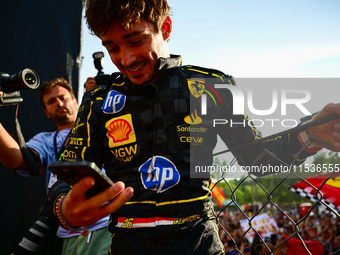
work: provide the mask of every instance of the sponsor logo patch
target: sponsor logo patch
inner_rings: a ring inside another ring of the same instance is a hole
[[[102,109],[104,113],[108,114],[112,114],[120,112],[123,108],[125,104],[126,100],[126,96],[114,90],[111,90],[106,96],[104,101],[102,105]]]
[[[185,123],[193,125],[197,125],[202,123],[202,118],[198,116],[197,111],[195,108],[194,112],[184,118]]]
[[[145,189],[155,190],[157,193],[161,193],[173,187],[179,183],[180,179],[180,175],[175,165],[168,159],[164,157],[160,156],[153,156],[140,167],[138,171],[140,172],[141,180],[143,185]]]
[[[112,149],[111,152],[120,162],[129,162],[133,159],[131,158],[136,154],[137,150],[137,144],[133,144],[135,145],[132,145],[124,147]]]
[[[136,137],[134,129],[132,122],[132,119],[131,114],[127,114],[110,120],[104,124],[108,131],[107,134],[108,139],[109,137],[109,147],[111,148],[128,144],[132,143],[136,141]]]
[[[188,87],[191,93],[194,97],[199,98],[203,93],[205,89],[205,80],[203,79],[189,79],[187,80],[188,84]]]
[[[222,107],[222,102],[220,97],[216,90],[211,86],[207,84],[205,80],[203,79],[189,79],[187,80],[190,93],[196,98],[200,98],[201,96],[201,113],[202,115],[206,115],[207,107],[207,97],[209,96],[214,103],[216,107],[217,107],[219,103]],[[197,125],[202,123],[202,121],[201,117],[197,114],[197,109],[193,109],[193,112],[189,115],[185,117],[184,121],[188,124],[193,125]]]

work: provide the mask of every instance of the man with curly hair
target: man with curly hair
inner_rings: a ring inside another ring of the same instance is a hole
[[[120,208],[109,201],[113,198],[105,191],[91,198],[86,198],[84,192],[94,184],[92,178],[85,178],[70,189],[66,184],[54,190],[53,210],[59,205],[64,223],[73,229],[78,228],[82,229],[107,214],[111,214],[109,229],[112,233],[111,254],[223,254],[224,250],[219,238],[216,220],[212,215],[211,193],[209,189],[210,177],[191,178],[191,162],[208,165],[212,163],[212,153],[217,141],[217,134],[231,149],[253,141],[259,136],[257,131],[249,127],[212,127],[212,118],[230,118],[239,123],[244,121],[245,115],[232,116],[231,94],[226,91],[219,96],[221,107],[217,108],[211,98],[206,98],[211,115],[199,115],[201,99],[200,95],[207,89],[218,83],[233,87],[234,82],[232,77],[219,71],[195,66],[182,66],[181,57],[169,53],[167,42],[172,32],[172,21],[169,15],[170,9],[166,0],[87,0],[86,18],[89,27],[100,39],[120,72],[112,74],[107,86],[101,86],[85,95],[78,116],[80,124],[71,136],[78,144],[68,146],[62,160],[70,161],[81,160],[93,161],[98,165],[104,165],[108,175],[114,182],[121,181],[131,187],[125,188],[125,195],[134,193],[133,197]],[[308,133],[294,133],[241,150],[232,150],[241,165],[252,165],[260,152],[267,148],[281,156],[284,161],[292,162],[295,154],[301,149],[303,143],[309,135],[326,140],[339,151],[340,125],[332,122],[319,128],[310,128]],[[315,119],[335,113],[340,114],[340,105],[328,105]],[[320,147],[313,144],[300,154],[302,160],[316,152]],[[269,156],[264,156],[261,160],[260,164],[282,164]],[[195,97],[190,89],[191,85],[196,87]],[[195,130],[201,131],[200,137],[195,137]],[[190,146],[197,146],[197,150],[192,151]],[[209,138],[204,136],[209,133]]]

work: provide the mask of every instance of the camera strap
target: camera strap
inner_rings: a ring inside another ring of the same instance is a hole
[[[72,128],[71,128],[63,143],[60,148],[58,152],[57,139],[58,132],[57,130],[54,136],[53,142],[54,146],[54,150],[56,159],[56,161],[61,161],[62,155],[62,153],[66,145],[67,146],[69,143],[70,139],[70,135],[72,131]]]
[[[18,140],[18,144],[19,144],[23,159],[25,163],[27,171],[29,172],[30,176],[38,176],[42,175],[43,171],[41,164],[39,159],[33,156],[33,152],[28,148],[27,148],[25,140],[21,131],[21,128],[18,120],[15,116],[15,121],[16,129]]]

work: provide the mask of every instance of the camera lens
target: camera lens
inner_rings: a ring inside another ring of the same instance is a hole
[[[25,68],[25,69],[21,71],[21,77],[24,84],[26,88],[33,89],[35,89],[39,87],[40,83],[40,81],[39,77],[35,71],[31,69],[27,68]]]
[[[29,73],[25,74],[24,80],[29,84],[35,84],[36,80],[34,75],[32,73]]]
[[[1,89],[4,93],[8,93],[15,92],[26,89],[35,89],[39,87],[40,83],[40,79],[38,75],[33,69],[25,68],[18,73],[11,75],[1,75],[0,84]]]

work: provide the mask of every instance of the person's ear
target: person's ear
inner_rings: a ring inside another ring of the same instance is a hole
[[[50,117],[46,109],[44,109],[44,112],[49,119]]]
[[[172,21],[170,17],[171,16],[167,16],[164,21],[162,27],[163,38],[165,41],[169,39],[172,29]]]

